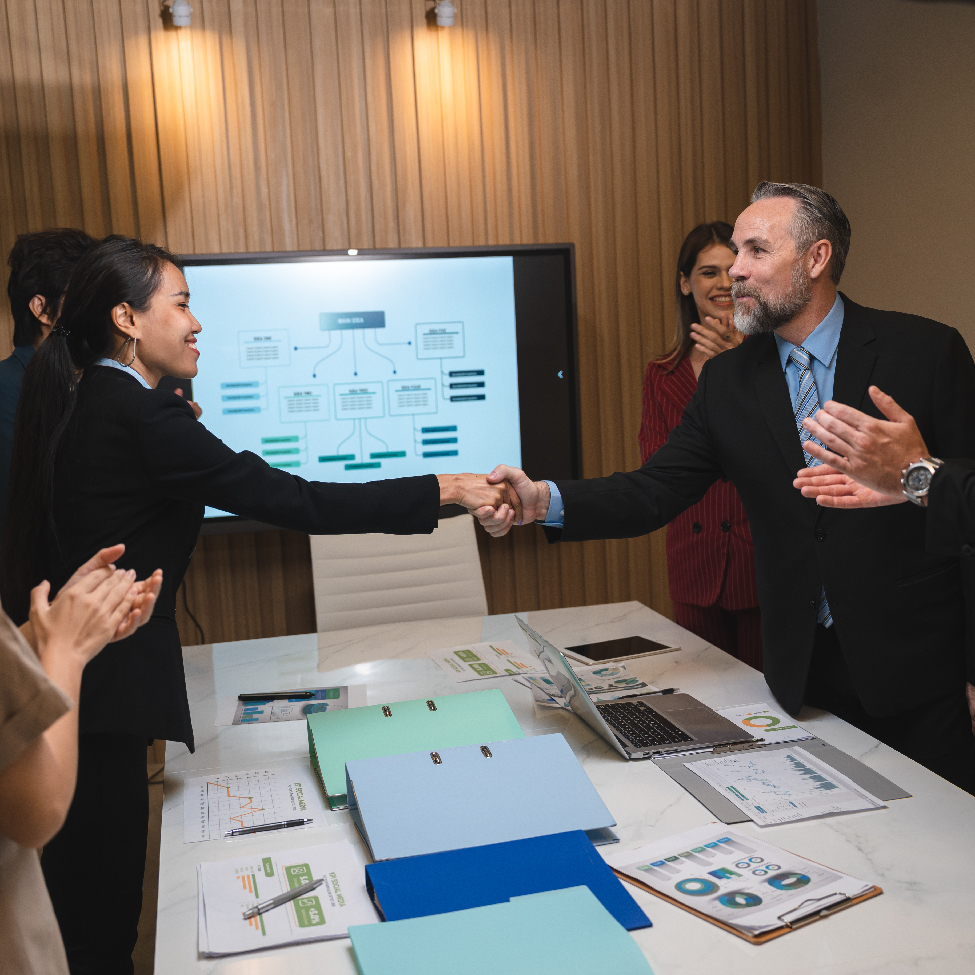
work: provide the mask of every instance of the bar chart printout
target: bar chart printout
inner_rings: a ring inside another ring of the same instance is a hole
[[[884,808],[885,803],[863,790],[851,780],[800,747],[790,749],[751,752],[746,755],[717,758],[685,764],[693,771],[761,826],[773,825],[805,819]]]
[[[323,825],[326,820],[313,772],[296,762],[272,768],[198,777],[186,780],[184,798],[184,843],[222,839],[229,830],[305,818],[312,820],[309,826]]]

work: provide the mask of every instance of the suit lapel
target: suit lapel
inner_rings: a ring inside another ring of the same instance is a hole
[[[755,387],[764,417],[790,471],[794,473],[804,466],[804,460],[787,384],[773,335],[767,335],[749,341],[762,341],[764,346],[755,366]]]
[[[844,318],[838,347],[833,394],[834,400],[875,415],[878,413],[866,394],[877,356],[872,347],[875,337],[874,331],[867,318],[865,309],[841,295],[844,303]]]

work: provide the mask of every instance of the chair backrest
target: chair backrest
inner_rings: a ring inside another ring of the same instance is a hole
[[[467,514],[441,520],[433,534],[404,536],[373,534],[311,536],[311,547],[318,632],[322,632],[375,624],[487,614],[487,603],[478,552],[473,518]]]

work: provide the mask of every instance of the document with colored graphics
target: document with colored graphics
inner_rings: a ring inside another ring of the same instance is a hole
[[[199,953],[206,956],[225,955],[302,942],[347,937],[349,925],[376,923],[378,918],[366,891],[363,866],[350,843],[343,842],[268,854],[257,851],[246,857],[199,864],[198,873]],[[243,919],[243,912],[257,904],[321,878],[326,880],[311,892],[249,919]]]
[[[531,653],[509,641],[492,643],[478,643],[426,652],[428,656],[443,670],[459,682],[481,679],[531,674],[544,674],[545,670],[539,660]]]
[[[621,878],[755,943],[779,936],[796,927],[883,892],[880,888],[772,845],[720,823],[699,827],[634,851],[606,853],[603,858]]]
[[[754,736],[768,743],[788,742],[812,739],[814,735],[787,716],[763,703],[717,709],[717,713],[730,720]]]

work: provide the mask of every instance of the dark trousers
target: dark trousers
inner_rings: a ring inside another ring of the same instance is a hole
[[[704,607],[681,603],[674,603],[675,618],[679,625],[759,671],[763,670],[761,631],[761,615],[758,607],[738,610],[728,610],[716,604]]]
[[[98,734],[80,736],[77,788],[64,827],[43,850],[42,867],[60,929],[72,975],[132,975],[132,952],[136,943],[141,909],[149,811],[145,736]]]
[[[873,717],[865,710],[853,685],[835,626],[828,628],[818,625],[804,703],[832,713],[922,765],[967,792],[975,794],[975,740],[964,685],[944,699],[884,718]]]

